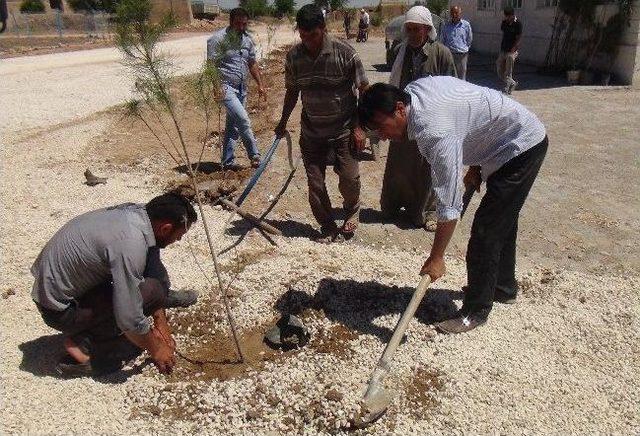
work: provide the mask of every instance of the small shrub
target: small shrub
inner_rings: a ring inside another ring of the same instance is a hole
[[[292,15],[295,11],[295,0],[275,0],[273,4],[274,12],[276,16],[285,16]]]
[[[20,6],[20,13],[45,13],[45,6],[43,0],[23,0]]]
[[[252,18],[262,16],[266,16],[271,15],[272,9],[268,4],[267,0],[240,0],[240,6],[246,9],[249,14]]]
[[[74,12],[91,11],[102,11],[110,13],[115,13],[118,4],[118,0],[68,0],[67,2],[68,4]]]
[[[448,6],[448,0],[427,0],[426,5],[429,9],[431,13],[441,16],[443,12],[447,10]]]
[[[371,26],[376,27],[378,27],[382,25],[382,13],[380,12],[374,12],[376,13],[371,13],[370,20]]]

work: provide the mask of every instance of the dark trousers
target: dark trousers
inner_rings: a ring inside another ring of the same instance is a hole
[[[350,136],[334,140],[307,138],[301,135],[300,142],[302,156],[307,176],[308,186],[308,198],[313,215],[323,230],[331,230],[336,227],[330,199],[325,185],[326,167],[331,164],[339,179],[338,188],[343,198],[343,208],[346,220],[357,221],[360,207],[360,191],[361,185],[359,171],[359,164],[351,147]]]
[[[65,311],[56,311],[45,308],[36,303],[44,321],[48,326],[69,336],[86,352],[93,356],[98,349],[107,348],[112,348],[113,343],[117,341],[122,333],[116,323],[112,301],[112,283],[105,283],[91,290],[74,302]],[[143,310],[145,315],[149,316],[157,310],[166,306],[168,289],[163,282],[154,278],[146,278],[139,286],[143,302]]]
[[[488,178],[486,192],[474,217],[466,258],[468,281],[468,289],[464,296],[463,313],[482,311],[488,314],[492,307],[496,287],[509,295],[515,295],[518,289],[515,277],[516,247],[519,214],[543,162],[548,146],[548,140],[546,136],[543,141],[524,153],[510,160]]]

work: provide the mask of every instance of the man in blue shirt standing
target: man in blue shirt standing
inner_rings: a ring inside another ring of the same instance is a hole
[[[249,116],[245,108],[248,90],[248,72],[252,75],[258,86],[259,98],[266,98],[258,66],[256,60],[255,44],[247,32],[249,14],[244,8],[235,8],[230,13],[230,26],[216,32],[207,41],[207,59],[213,62],[219,70],[222,77],[222,83],[223,103],[226,109],[226,123],[222,154],[222,166],[226,169],[236,168],[234,161],[234,149],[236,141],[241,137],[252,165],[255,169],[260,164],[260,156],[255,137],[252,131]]]
[[[442,32],[442,43],[449,48],[452,53],[458,76],[461,80],[466,80],[466,76],[469,50],[472,43],[472,29],[469,22],[461,18],[461,8],[458,6],[452,6],[450,10],[451,18],[445,25]]]

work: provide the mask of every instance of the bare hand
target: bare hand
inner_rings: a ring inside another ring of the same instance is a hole
[[[430,256],[425,262],[420,272],[420,275],[428,274],[431,278],[432,282],[434,282],[441,277],[446,273],[446,265],[443,257],[437,258]]]
[[[363,129],[358,126],[356,127],[355,127],[352,134],[353,142],[354,146],[357,151],[363,151],[366,146],[366,135]]]
[[[466,189],[470,189],[472,187],[477,191],[475,192],[480,192],[480,187],[482,182],[481,173],[478,167],[470,167],[463,179],[464,184]]]
[[[170,347],[165,340],[164,336],[158,329],[154,328],[152,331],[157,340],[155,350],[150,353],[153,361],[159,372],[163,374],[170,374],[172,371],[176,363],[174,354],[175,348]]]
[[[165,327],[154,327],[155,332],[156,336],[164,342],[168,346],[175,351],[176,347],[176,343],[171,333],[168,329],[168,325]]]
[[[285,135],[286,129],[286,123],[283,123],[281,120],[275,128],[274,127],[274,132],[277,138],[281,138]]]

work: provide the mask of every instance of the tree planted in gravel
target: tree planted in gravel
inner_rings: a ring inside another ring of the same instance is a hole
[[[159,51],[157,44],[170,28],[175,27],[175,21],[169,13],[158,23],[150,23],[151,0],[124,0],[118,5],[116,33],[118,47],[124,55],[125,63],[134,74],[136,92],[140,98],[129,101],[126,106],[128,115],[138,118],[148,129],[160,145],[177,165],[181,165],[185,168],[195,194],[218,283],[227,318],[240,360],[244,360],[239,341],[235,322],[222,281],[216,253],[206,219],[196,176],[197,169],[207,142],[207,134],[211,120],[215,114],[221,113],[219,103],[221,88],[219,72],[215,66],[215,62],[206,61],[190,84],[188,96],[192,99],[193,105],[201,111],[205,126],[205,133],[202,138],[199,156],[195,165],[189,150],[189,141],[181,124],[180,109],[171,86],[175,69],[169,57]]]

